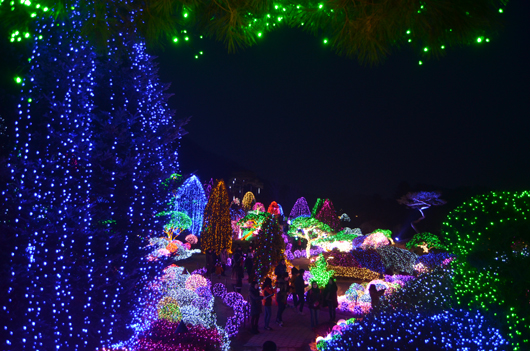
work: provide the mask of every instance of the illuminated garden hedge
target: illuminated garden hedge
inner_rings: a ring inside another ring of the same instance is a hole
[[[509,337],[515,350],[529,349],[530,319],[530,256],[528,246],[530,242],[530,224],[528,217],[530,210],[530,193],[526,192],[492,192],[472,198],[451,212],[443,224],[442,233],[449,249],[457,256],[454,279],[456,300],[458,304],[489,311],[498,319],[504,323],[504,329]]]
[[[485,351],[498,350],[509,350],[508,344],[499,331],[491,326],[479,311],[450,310],[436,313],[404,312],[384,312],[377,314],[370,314],[359,324],[342,324],[340,330],[335,330],[323,339],[317,339],[317,347],[318,351],[367,350],[423,350],[427,351],[448,350],[481,350]]]

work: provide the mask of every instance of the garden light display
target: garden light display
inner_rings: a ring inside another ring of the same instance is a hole
[[[381,312],[377,314],[369,314],[361,323],[350,324],[340,323],[340,330],[335,329],[325,337],[317,340],[317,350],[322,351],[331,351],[352,350],[352,346],[357,350],[449,350],[468,351],[466,350],[487,351],[497,350],[502,351],[509,350],[508,343],[499,330],[493,327],[479,311],[450,310],[441,312],[433,313],[405,311]]]
[[[218,349],[227,351],[230,343],[228,336],[224,329],[217,325],[215,313],[213,311],[213,296],[210,290],[211,282],[201,275],[184,273],[184,268],[173,264],[165,268],[161,276],[157,278],[143,290],[138,299],[138,305],[134,311],[134,319],[130,327],[134,330],[134,335],[127,341],[114,346],[125,347],[130,350],[198,350],[206,345],[215,345]],[[189,336],[196,336],[196,341],[191,340]],[[179,327],[179,321],[185,325]],[[197,331],[203,334],[197,336]]]
[[[355,260],[359,263],[361,267],[367,268],[374,272],[381,273],[385,273],[385,268],[383,263],[381,257],[376,250],[372,249],[365,250],[358,249],[352,250],[351,254]]]
[[[306,200],[304,197],[300,197],[295,203],[291,211],[289,216],[289,220],[291,221],[299,217],[311,217],[311,211],[310,211]]]
[[[377,253],[379,254],[386,269],[389,270],[410,275],[412,275],[414,271],[414,267],[416,263],[418,256],[412,252],[399,248],[395,246],[386,246],[376,249]]]
[[[330,235],[314,241],[314,245],[322,247],[326,251],[331,251],[337,249],[342,252],[348,252],[353,249],[353,245],[352,241],[356,238],[362,235],[360,229],[356,228],[352,230],[351,228],[347,228],[347,230],[340,231],[339,233]]]
[[[185,241],[189,243],[190,245],[194,245],[197,244],[198,240],[198,239],[195,235],[191,234],[190,234],[185,237]]]
[[[271,213],[260,211],[249,211],[243,218],[239,220],[237,224],[240,228],[239,232],[240,234],[240,239],[247,240],[251,240],[254,236],[258,235],[261,229],[263,224],[266,220],[266,219],[271,217]]]
[[[262,203],[258,202],[256,203],[255,203],[252,209],[253,211],[258,212],[266,212],[265,207]]]
[[[327,198],[322,205],[322,206],[315,217],[318,220],[326,224],[335,232],[339,231],[340,227],[340,221],[337,215],[332,202]]]
[[[414,235],[414,237],[405,245],[409,249],[417,248],[415,247],[422,248],[423,253],[428,253],[432,248],[445,250],[447,249],[445,245],[443,245],[439,238],[436,235],[426,232],[422,233],[418,233]]]
[[[250,211],[253,207],[256,202],[256,200],[254,194],[251,192],[247,192],[244,196],[242,202],[242,206],[243,210],[248,211]]]
[[[432,192],[422,191],[420,192],[410,192],[403,196],[396,201],[401,204],[413,209],[420,211],[421,217],[415,221],[411,222],[411,227],[418,233],[419,233],[414,225],[425,218],[424,211],[432,206],[438,206],[447,203],[441,198],[441,194],[438,192]]]
[[[174,211],[185,213],[190,218],[191,222],[187,229],[194,235],[200,235],[202,228],[204,211],[207,201],[207,199],[203,187],[198,178],[194,174],[179,187],[170,204],[173,206]]]
[[[19,106],[19,120],[15,122],[15,157],[9,161],[13,184],[17,184],[14,228],[16,234],[11,258],[12,262],[8,296],[3,306],[2,327],[7,336],[1,348],[21,350],[67,349],[71,350],[92,349],[115,342],[117,335],[124,333],[133,286],[142,286],[147,279],[134,277],[141,271],[144,277],[148,277],[152,269],[141,256],[142,239],[157,222],[153,215],[158,212],[165,198],[158,186],[159,181],[178,168],[174,141],[180,139],[182,123],[176,124],[166,103],[168,97],[158,79],[152,58],[145,50],[145,44],[139,36],[132,42],[130,33],[123,31],[116,34],[98,56],[89,41],[82,37],[80,29],[93,13],[88,7],[84,13],[74,6],[63,12],[61,19],[52,11],[42,9],[34,12],[33,34],[28,38],[31,54],[27,75],[21,82],[22,95]],[[118,47],[124,47],[124,52],[118,53]]]
[[[384,233],[380,232],[375,232],[365,237],[359,247],[364,250],[372,249],[376,249],[390,244],[390,240],[388,238]],[[355,247],[355,240],[353,244]]]
[[[249,304],[243,297],[240,293],[232,292],[228,293],[225,285],[221,283],[216,283],[213,287],[213,295],[222,299],[224,303],[233,308],[234,312],[234,316],[228,317],[225,327],[225,330],[228,336],[231,337],[236,336],[238,332],[240,327],[244,322],[246,317],[250,314],[250,308]]]
[[[159,216],[165,216],[169,215],[170,217],[169,221],[164,226],[164,232],[167,236],[168,240],[173,240],[173,238],[178,236],[182,231],[187,229],[191,227],[192,222],[189,216],[182,212],[174,211],[165,211],[156,215]]]
[[[158,314],[158,318],[167,320],[171,322],[178,322],[182,319],[182,315],[179,308],[177,300],[169,296],[165,296],[159,301],[157,306]]]
[[[329,270],[327,264],[326,260],[322,254],[320,254],[317,259],[314,263],[314,265],[310,266],[310,271],[313,278],[318,284],[319,288],[324,288],[328,283],[329,279],[333,276],[335,272],[333,270]]]
[[[272,201],[267,210],[267,212],[273,215],[278,216],[280,215],[280,208],[277,202],[276,201]]]
[[[284,256],[283,254],[285,246],[277,220],[273,215],[268,215],[264,221],[260,232],[255,241],[255,252],[256,252],[254,264],[254,270],[257,282],[261,285],[274,264],[277,264]]]
[[[213,189],[207,204],[205,208],[203,232],[201,236],[201,248],[203,252],[205,252],[210,249],[215,251],[218,255],[225,247],[229,253],[231,253],[232,237],[231,220],[229,210],[230,202],[224,181],[219,179]]]
[[[422,264],[425,270],[429,271],[439,266],[446,266],[456,257],[452,254],[448,253],[431,253],[424,255],[418,256],[416,264]]]
[[[496,311],[498,319],[508,331],[507,335],[514,350],[527,350],[530,346],[530,315],[528,307],[530,303],[528,291],[530,272],[530,259],[523,251],[513,250],[514,243],[521,241],[530,242],[529,220],[530,204],[530,192],[492,192],[473,197],[449,213],[442,227],[442,236],[450,252],[457,256],[451,265],[455,268],[454,277],[454,288],[456,301],[459,305],[491,311]],[[516,302],[524,300],[524,304]]]
[[[299,217],[292,221],[290,228],[287,234],[292,237],[300,237],[307,240],[306,251],[306,256],[308,259],[311,255],[310,254],[311,246],[315,240],[321,239],[328,236],[333,231],[328,225],[323,223],[316,219],[311,217]]]

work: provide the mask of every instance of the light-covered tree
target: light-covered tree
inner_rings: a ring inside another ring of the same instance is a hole
[[[332,233],[332,229],[326,224],[312,217],[299,217],[292,221],[288,234],[292,237],[301,237],[307,241],[306,253],[306,257],[309,258],[310,256],[310,249],[313,242],[319,239],[323,239]]]
[[[410,192],[403,196],[396,201],[401,204],[413,209],[420,211],[422,217],[412,222],[411,221],[411,226],[418,234],[419,232],[414,225],[425,218],[424,211],[432,206],[437,206],[442,205],[447,202],[440,198],[441,194],[438,192],[432,192],[422,191],[420,192]]]

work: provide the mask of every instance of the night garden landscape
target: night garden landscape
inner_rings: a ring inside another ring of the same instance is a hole
[[[529,4],[523,1],[493,0],[326,0],[322,1],[198,0],[102,1],[96,0],[0,0],[0,350],[181,351],[275,351],[389,350],[530,351],[530,108]]]

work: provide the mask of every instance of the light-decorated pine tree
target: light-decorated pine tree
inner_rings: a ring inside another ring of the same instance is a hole
[[[218,254],[225,248],[231,253],[232,239],[232,234],[230,210],[230,201],[224,180],[218,180],[210,195],[208,202],[205,207],[203,231],[201,235],[201,249],[203,253],[210,249],[213,250]]]
[[[289,218],[291,220],[293,220],[299,217],[311,217],[311,211],[310,211],[306,200],[304,197],[300,197],[295,203],[290,213]]]
[[[261,285],[268,274],[271,268],[283,258],[283,253],[285,249],[285,244],[282,237],[280,228],[276,217],[271,214],[267,213],[267,216],[257,237],[255,240],[255,271],[257,280]]]
[[[173,121],[173,114],[167,107],[167,94],[158,80],[156,68],[140,37],[125,30],[108,43],[107,51],[98,53],[79,31],[89,16],[74,7],[59,18],[41,9],[35,17],[33,42],[28,74],[21,82],[22,92],[16,129],[16,142],[9,165],[12,171],[10,201],[18,202],[9,228],[16,233],[13,239],[17,244],[11,253],[9,287],[4,306],[3,330],[6,334],[2,350],[95,349],[126,338],[129,332],[126,327],[135,292],[149,275],[142,265],[144,238],[155,223],[153,216],[166,197],[157,184],[178,168],[176,148],[182,124]]]

